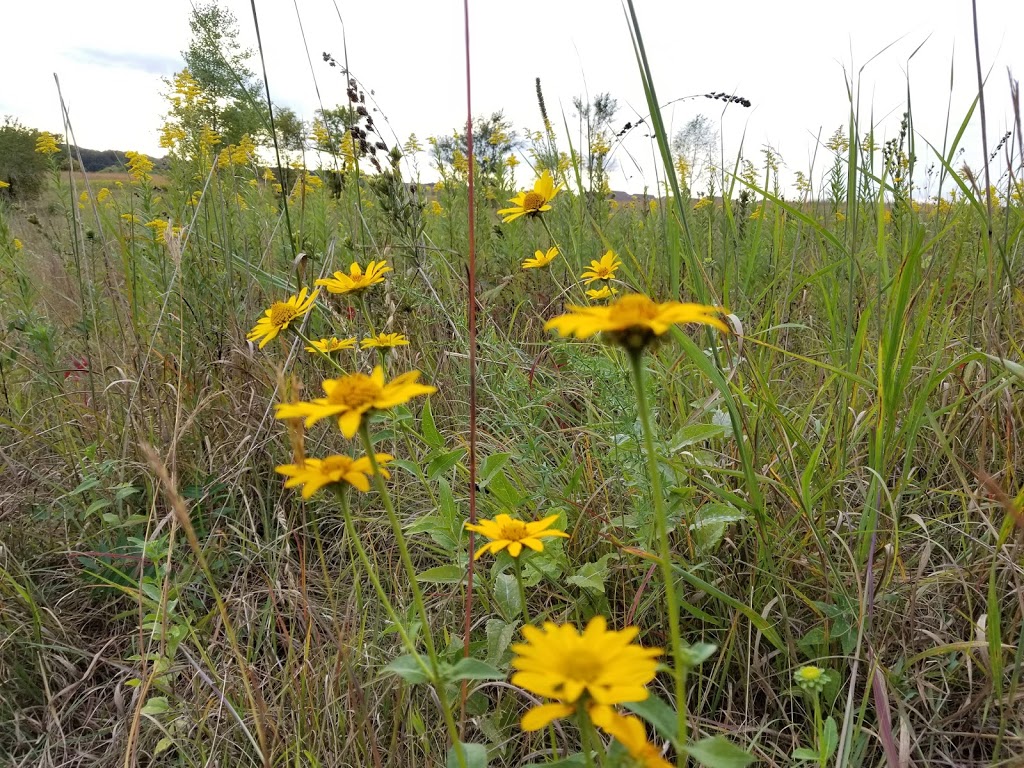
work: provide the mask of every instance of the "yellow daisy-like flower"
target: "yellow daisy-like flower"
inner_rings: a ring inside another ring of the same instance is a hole
[[[275,416],[279,419],[304,418],[306,428],[325,418],[337,417],[339,427],[346,438],[352,438],[359,429],[365,414],[388,409],[406,402],[417,396],[432,394],[437,391],[435,387],[417,383],[420,371],[410,371],[386,383],[382,367],[376,366],[371,375],[354,373],[335,379],[325,379],[322,384],[326,396],[307,402],[297,402],[277,405]]]
[[[478,549],[474,555],[475,560],[489,551],[496,555],[505,548],[512,557],[518,557],[525,547],[538,552],[543,550],[542,538],[551,537],[561,537],[568,538],[568,533],[550,527],[558,517],[557,513],[535,522],[526,522],[515,519],[503,513],[497,515],[493,520],[483,519],[476,524],[466,524],[466,528],[481,534],[491,540]]]
[[[819,692],[832,680],[826,670],[820,667],[811,665],[801,667],[794,672],[794,680],[801,689],[810,692]]]
[[[522,216],[536,216],[543,212],[551,210],[550,202],[561,188],[562,184],[555,186],[549,171],[544,171],[541,177],[535,182],[533,190],[520,192],[513,198],[509,200],[513,207],[497,210],[498,215],[503,216],[503,222],[508,223]]]
[[[607,281],[614,278],[616,272],[623,264],[619,261],[613,251],[609,250],[600,260],[592,260],[589,268],[582,273],[581,278],[587,285],[599,280]]]
[[[642,721],[634,715],[623,716],[610,707],[604,706],[593,706],[589,711],[592,722],[617,740],[628,752],[631,757],[644,768],[673,768],[672,764],[664,759],[658,747],[647,740],[646,730]]]
[[[323,459],[307,458],[303,464],[290,464],[277,466],[275,471],[288,477],[285,483],[286,488],[302,487],[301,496],[306,500],[323,487],[339,483],[346,483],[363,492],[368,492],[370,486],[368,476],[374,474],[369,457],[365,456],[355,459],[345,455],[332,455]],[[386,479],[391,477],[383,465],[394,458],[388,454],[375,454],[380,473]]]
[[[579,338],[586,338],[598,333],[607,333],[611,340],[632,351],[642,350],[657,336],[664,334],[672,325],[682,323],[696,323],[712,326],[728,334],[729,328],[720,316],[725,312],[722,308],[698,304],[671,301],[658,304],[643,294],[628,294],[607,305],[586,307],[568,306],[569,313],[551,319],[545,325],[546,330],[555,329],[563,336],[574,335]]]
[[[536,250],[534,257],[522,261],[522,269],[540,268],[544,267],[551,263],[557,256],[559,252],[557,247],[553,247],[544,252]]]
[[[383,261],[369,261],[365,272],[357,262],[350,264],[349,274],[339,271],[334,273],[332,278],[319,279],[315,281],[316,285],[325,287],[329,292],[337,294],[344,294],[360,292],[373,285],[384,281],[383,274],[393,270]]]
[[[382,349],[387,349],[396,347],[409,345],[410,343],[407,337],[401,334],[395,333],[378,333],[376,336],[364,338],[360,343],[361,349],[377,348]]]
[[[336,336],[329,338],[324,338],[317,341],[311,341],[309,345],[305,346],[305,350],[314,354],[318,352],[328,355],[332,353],[344,350],[356,348],[357,339],[353,337],[339,340]]]
[[[601,300],[613,297],[619,293],[618,290],[606,284],[599,289],[591,289],[586,291],[586,295],[593,300]]]
[[[573,625],[558,625],[546,621],[542,628],[524,625],[522,633],[527,642],[513,645],[512,650],[516,654],[511,663],[516,672],[511,679],[512,683],[530,692],[555,701],[534,707],[524,715],[521,724],[524,731],[539,730],[556,719],[570,715],[576,711],[576,703],[583,697],[597,706],[643,701],[648,697],[647,684],[654,679],[657,668],[656,658],[663,653],[660,648],[645,648],[632,642],[640,630],[633,626],[619,631],[608,630],[604,617],[595,616],[581,634]]]
[[[271,306],[259,320],[247,337],[248,342],[260,340],[259,346],[260,350],[283,330],[287,329],[291,322],[307,314],[320,291],[316,290],[307,296],[308,288],[303,288],[297,296],[293,295],[283,302],[274,302]]]

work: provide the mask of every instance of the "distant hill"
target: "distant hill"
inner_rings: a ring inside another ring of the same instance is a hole
[[[77,166],[79,152],[81,156],[81,169],[87,172],[118,171],[123,170],[127,163],[125,152],[118,150],[96,150],[72,145],[71,150]],[[166,157],[157,158],[149,156],[154,165],[154,170],[157,172],[169,170],[169,163]]]

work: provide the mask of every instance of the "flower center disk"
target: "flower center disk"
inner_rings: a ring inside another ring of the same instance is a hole
[[[528,536],[527,527],[522,521],[513,520],[501,526],[500,531],[501,538],[510,541],[520,541]]]
[[[546,201],[543,195],[534,191],[526,193],[523,203],[523,209],[527,211],[538,211],[544,205]]]
[[[371,403],[381,394],[382,388],[370,377],[364,374],[352,374],[339,380],[336,386],[329,395],[329,400],[334,403],[355,408]]]
[[[290,322],[297,314],[296,309],[290,304],[283,302],[275,302],[270,309],[270,321],[275,326],[282,326]]]

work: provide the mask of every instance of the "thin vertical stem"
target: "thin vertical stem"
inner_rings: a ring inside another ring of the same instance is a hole
[[[661,486],[660,474],[655,447],[652,423],[644,385],[643,350],[629,350],[640,418],[644,435],[644,441],[652,492],[659,557],[664,582],[673,656],[676,664],[675,679],[676,706],[678,721],[678,741],[681,746],[687,741],[687,716],[685,696],[684,661],[679,622],[678,602],[676,596],[668,532],[667,518]],[[680,751],[678,756],[679,766],[685,763],[685,754]]]

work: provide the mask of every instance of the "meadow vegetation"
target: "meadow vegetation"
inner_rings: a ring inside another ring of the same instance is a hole
[[[332,75],[346,78],[347,101],[282,135],[247,73],[233,79],[247,52],[191,62],[167,84],[166,171],[155,181],[150,158],[130,152],[120,179],[63,171],[59,136],[35,136],[47,178],[40,198],[0,197],[0,756],[11,765],[336,766],[704,765],[935,766],[1009,764],[1024,750],[1022,508],[1024,182],[1019,127],[994,148],[988,169],[966,167],[958,150],[976,104],[938,141],[915,135],[909,105],[901,126],[869,124],[851,81],[851,113],[787,196],[771,150],[701,170],[706,195],[691,190],[695,153],[666,134],[637,27],[633,28],[656,148],[663,160],[654,195],[622,203],[610,198],[607,171],[620,145],[611,97],[577,105],[583,145],[555,134],[537,81],[539,130],[518,136],[500,114],[477,120],[472,166],[467,135],[390,141],[364,84],[325,54]],[[200,40],[224,47],[224,18],[193,28]],[[441,181],[420,181],[429,165]]]

